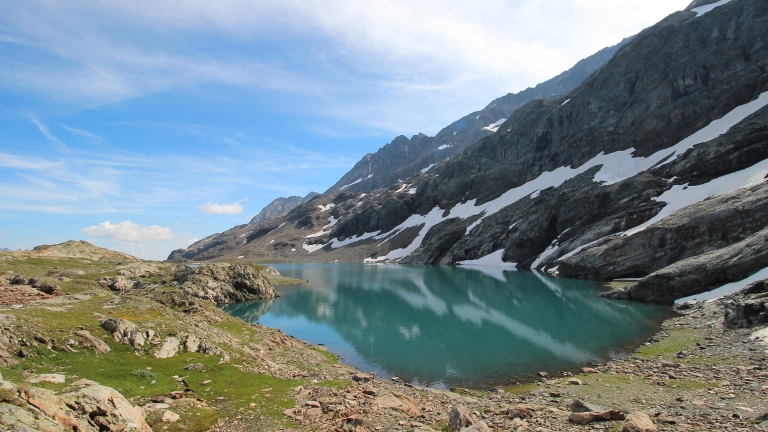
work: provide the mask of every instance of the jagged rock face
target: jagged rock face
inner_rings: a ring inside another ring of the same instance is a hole
[[[677,299],[705,292],[708,288],[742,280],[747,276],[762,270],[768,262],[768,229],[764,229],[744,240],[729,246],[679,261],[649,275],[626,289],[630,299],[644,300],[658,302],[671,302]]]
[[[275,298],[279,296],[265,276],[261,274],[251,266],[238,264],[234,265],[226,264],[209,264],[190,269],[177,277],[181,290],[195,297],[212,301],[219,305],[254,300]]]
[[[257,224],[262,223],[270,219],[284,215],[299,205],[309,202],[312,199],[319,194],[315,192],[310,192],[307,196],[303,197],[297,196],[293,196],[286,198],[278,198],[274,200],[268,205],[262,209],[260,213],[255,216],[251,219],[250,224]]]
[[[729,329],[740,328],[750,328],[768,323],[768,281],[764,280],[753,283],[749,286],[741,293],[728,299],[725,305],[725,315],[724,326]]]
[[[401,135],[373,154],[368,154],[335,184],[325,194],[333,194],[341,192],[366,192],[381,188],[387,188],[403,180],[413,177],[428,168],[459,153],[480,139],[493,134],[496,130],[500,120],[504,120],[517,110],[532,100],[550,98],[560,96],[571,91],[602,66],[624,45],[630,40],[629,38],[614,46],[606,48],[591,56],[578,62],[574,67],[552,79],[518,93],[506,95],[493,101],[483,110],[469,114],[443,129],[434,138],[421,133],[409,139]]]

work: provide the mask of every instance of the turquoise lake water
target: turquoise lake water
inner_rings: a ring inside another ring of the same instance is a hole
[[[661,322],[672,314],[669,307],[646,304],[604,300],[598,297],[600,290],[593,282],[554,278],[540,273],[505,271],[500,269],[356,264],[288,264],[275,266],[283,275],[310,281],[304,285],[278,287],[282,296],[276,300],[229,305],[223,310],[249,322],[280,329],[289,335],[314,344],[322,344],[348,364],[387,377],[397,376],[412,383],[441,387],[487,388],[528,379],[538,371],[566,371],[626,355],[658,330]]]

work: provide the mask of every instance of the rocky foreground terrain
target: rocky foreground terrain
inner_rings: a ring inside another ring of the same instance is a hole
[[[0,260],[0,429],[19,431],[313,431],[553,431],[614,430],[633,431],[768,430],[768,282],[755,283],[739,294],[714,302],[680,305],[680,315],[664,323],[663,330],[630,357],[599,365],[585,365],[580,375],[545,370],[529,381],[492,389],[455,389],[448,391],[414,386],[404,382],[380,379],[345,366],[332,354],[275,330],[229,317],[215,306],[231,302],[258,298],[280,302],[272,282],[285,281],[274,269],[240,264],[205,264],[194,268],[167,262],[128,261],[80,241],[59,246],[61,254],[30,252],[3,252]]]

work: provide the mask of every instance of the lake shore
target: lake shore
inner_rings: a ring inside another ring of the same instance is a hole
[[[379,379],[352,369],[321,348],[292,338],[277,330],[246,323],[223,313],[212,303],[182,297],[162,272],[136,277],[147,286],[116,292],[95,281],[102,277],[115,277],[130,265],[78,258],[6,257],[0,261],[0,274],[54,277],[60,292],[48,295],[29,285],[3,283],[0,339],[3,383],[2,406],[18,406],[36,419],[51,418],[31,394],[42,391],[54,405],[97,384],[113,389],[144,414],[147,425],[156,431],[363,430],[450,430],[451,414],[476,430],[619,430],[628,413],[646,413],[659,430],[758,430],[757,418],[768,411],[768,364],[761,340],[751,338],[756,329],[727,330],[722,328],[725,300],[695,305],[663,323],[663,331],[628,358],[594,366],[574,376],[553,371],[533,382],[487,391],[456,389],[450,392]],[[104,329],[103,320],[107,318],[128,320],[145,334],[151,329],[155,337],[139,346]],[[157,355],[170,339],[191,341],[190,335],[213,347],[206,352],[180,347],[167,359]],[[577,422],[590,420],[589,415],[571,412],[591,408],[612,419],[582,425]],[[128,424],[113,413],[115,431]],[[148,263],[161,269],[169,263]],[[587,408],[572,404],[579,399]]]

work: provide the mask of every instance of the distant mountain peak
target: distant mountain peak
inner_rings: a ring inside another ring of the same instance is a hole
[[[253,217],[249,224],[256,224],[264,222],[269,219],[281,216],[285,214],[297,206],[308,202],[319,194],[316,192],[311,192],[303,198],[299,196],[281,197],[274,200],[268,205],[263,208],[260,213]]]

